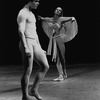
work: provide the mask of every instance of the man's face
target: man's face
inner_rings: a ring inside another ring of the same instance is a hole
[[[41,0],[33,0],[32,4],[32,8],[37,9],[37,8],[39,4],[39,1]]]

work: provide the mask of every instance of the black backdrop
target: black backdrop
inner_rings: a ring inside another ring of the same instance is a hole
[[[100,11],[99,5],[100,6],[98,1],[94,1],[88,0],[90,1],[84,0],[85,1],[77,0],[41,0],[40,4],[38,8],[37,12],[32,12],[34,13],[37,15],[52,17],[55,9],[55,8],[59,6],[62,7],[62,8],[64,12],[64,16],[73,16],[76,18],[78,25],[78,33],[76,37],[71,41],[65,44],[66,48],[66,60],[68,64],[81,63],[93,63],[100,62],[100,40],[99,23],[100,19],[99,15]],[[21,55],[18,46],[19,42],[19,38],[17,28],[17,23],[16,21],[17,15],[19,11],[24,5],[24,0],[15,0],[17,1],[11,0],[9,0],[2,3],[1,12],[2,12],[1,17],[1,23],[0,42],[0,65],[4,64],[8,65],[9,64],[21,64]],[[41,21],[38,21],[37,19],[37,29],[40,41],[43,49],[46,50],[47,48],[49,39],[47,37],[44,33],[41,27]]]

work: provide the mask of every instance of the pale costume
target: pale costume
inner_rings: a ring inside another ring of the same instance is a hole
[[[42,26],[44,31],[49,38],[50,39],[48,48],[47,53],[49,55],[51,55],[52,45],[52,39],[60,38],[58,37],[62,38],[63,42],[64,43],[65,43],[72,40],[76,35],[78,32],[78,28],[76,20],[72,21],[71,20],[67,21],[65,20],[60,20],[60,18],[58,22],[61,24],[63,24],[61,28],[60,26],[60,30],[58,30],[55,32],[59,31],[57,34],[59,35],[53,36],[53,35],[55,31],[54,26],[54,24],[51,25],[52,21],[52,19],[48,19],[51,20],[50,22],[45,20],[42,21]],[[54,47],[53,51],[54,49],[53,53],[54,51],[53,56],[56,56],[57,52],[56,51],[56,45],[55,47],[56,43],[55,40],[53,41],[54,43]],[[63,19],[63,17],[61,18]]]

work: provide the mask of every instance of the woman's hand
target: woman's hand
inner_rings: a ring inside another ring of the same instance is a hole
[[[42,17],[38,15],[38,20],[41,20],[42,18]]]
[[[72,21],[75,21],[75,19],[76,18],[72,17]]]
[[[57,23],[54,24],[54,29],[59,29],[60,27],[61,26]]]

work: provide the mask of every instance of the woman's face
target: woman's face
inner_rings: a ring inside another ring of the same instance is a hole
[[[57,15],[61,15],[62,11],[63,10],[59,7],[57,8],[56,9],[54,13]]]

